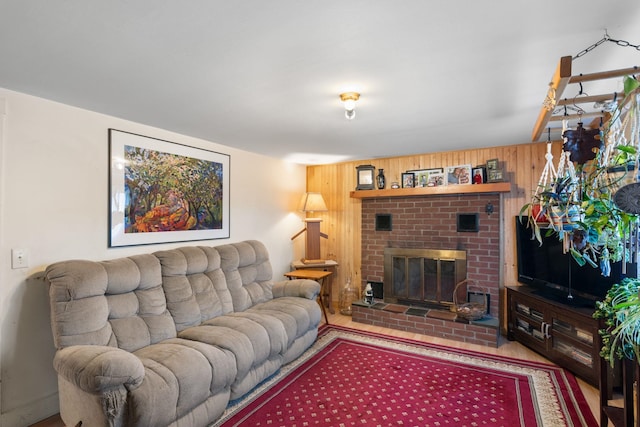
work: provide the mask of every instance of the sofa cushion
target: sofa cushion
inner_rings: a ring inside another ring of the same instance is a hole
[[[234,311],[238,312],[243,311],[258,303],[273,299],[271,289],[273,285],[272,278],[272,269],[266,247],[259,241],[252,240],[243,242],[224,245],[216,247],[221,257],[221,264],[233,302]]]
[[[220,267],[220,256],[216,248],[198,247],[185,247],[167,251],[159,251],[153,254],[160,260],[164,290],[166,295],[168,309],[173,317],[178,331],[196,326],[209,319],[232,312],[233,305],[223,272]]]
[[[235,357],[237,377],[242,377],[246,375],[253,366],[256,359],[255,355],[254,348],[248,336],[239,331],[226,327],[210,325],[202,325],[183,330],[179,333],[179,337],[185,339],[204,343],[218,347],[230,353]]]
[[[209,320],[204,324],[223,326],[237,328],[242,331],[247,331],[252,342],[257,341],[261,338],[263,334],[256,335],[256,331],[262,329],[266,332],[268,341],[267,345],[270,347],[269,357],[284,353],[295,337],[295,336],[290,337],[282,321],[277,317],[265,312],[248,312],[234,313],[214,319]]]
[[[130,257],[100,262],[76,260],[66,261],[53,264],[46,268],[45,275],[50,284],[50,297],[53,317],[57,320],[52,324],[55,346],[59,349],[73,345],[83,344],[116,346],[129,351],[134,351],[145,346],[176,336],[175,326],[166,306],[158,259],[152,255],[138,255]]]
[[[135,352],[145,367],[145,378],[141,385],[131,392],[131,397],[128,404],[129,420],[135,426],[156,426],[167,425],[184,416],[203,403],[211,396],[224,390],[229,391],[231,383],[235,376],[234,359],[232,355],[217,348],[200,343],[186,342],[179,339],[173,339],[162,343],[146,347]]]
[[[229,315],[217,317],[206,322],[204,325],[208,326],[221,327],[233,330],[246,336],[252,348],[251,352],[253,355],[252,367],[261,363],[272,355],[270,337],[266,327],[248,318],[237,316]],[[279,339],[283,341],[285,340],[283,331]]]
[[[311,329],[317,328],[321,319],[321,309],[316,301],[295,297],[281,297],[257,305],[249,310],[249,312],[264,312],[274,316],[281,317],[283,313],[294,318],[296,323],[295,339],[301,336]]]

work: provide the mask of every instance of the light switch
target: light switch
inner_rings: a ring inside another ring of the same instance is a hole
[[[24,249],[12,249],[12,269],[28,268],[28,250]]]

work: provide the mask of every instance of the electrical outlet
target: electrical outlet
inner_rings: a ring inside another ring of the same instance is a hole
[[[24,249],[12,249],[12,269],[28,268],[28,250]]]

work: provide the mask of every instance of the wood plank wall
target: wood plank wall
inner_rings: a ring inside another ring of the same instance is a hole
[[[321,253],[323,257],[336,260],[339,264],[338,274],[333,281],[333,295],[334,307],[338,309],[340,290],[346,282],[347,277],[351,275],[353,284],[361,284],[361,200],[350,198],[349,193],[356,188],[356,166],[367,164],[384,169],[388,188],[393,181],[401,182],[401,173],[410,170],[451,166],[461,164],[470,164],[474,167],[484,163],[489,159],[498,158],[506,180],[512,183],[512,192],[503,194],[501,208],[502,253],[501,286],[517,283],[515,230],[514,219],[523,205],[528,202],[537,184],[545,163],[546,143],[530,143],[525,144],[387,158],[381,158],[307,167],[307,191],[316,191],[321,192],[327,204],[329,211],[322,214],[315,213],[314,216],[322,218],[321,231],[329,235],[328,239],[321,239]],[[562,143],[557,141],[553,143],[554,164],[558,161]],[[507,325],[503,318],[502,325]]]

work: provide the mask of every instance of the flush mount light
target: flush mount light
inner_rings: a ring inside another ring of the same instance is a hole
[[[360,94],[356,92],[347,92],[340,94],[340,99],[343,101],[345,109],[345,117],[350,120],[355,117],[355,102],[359,100]]]

